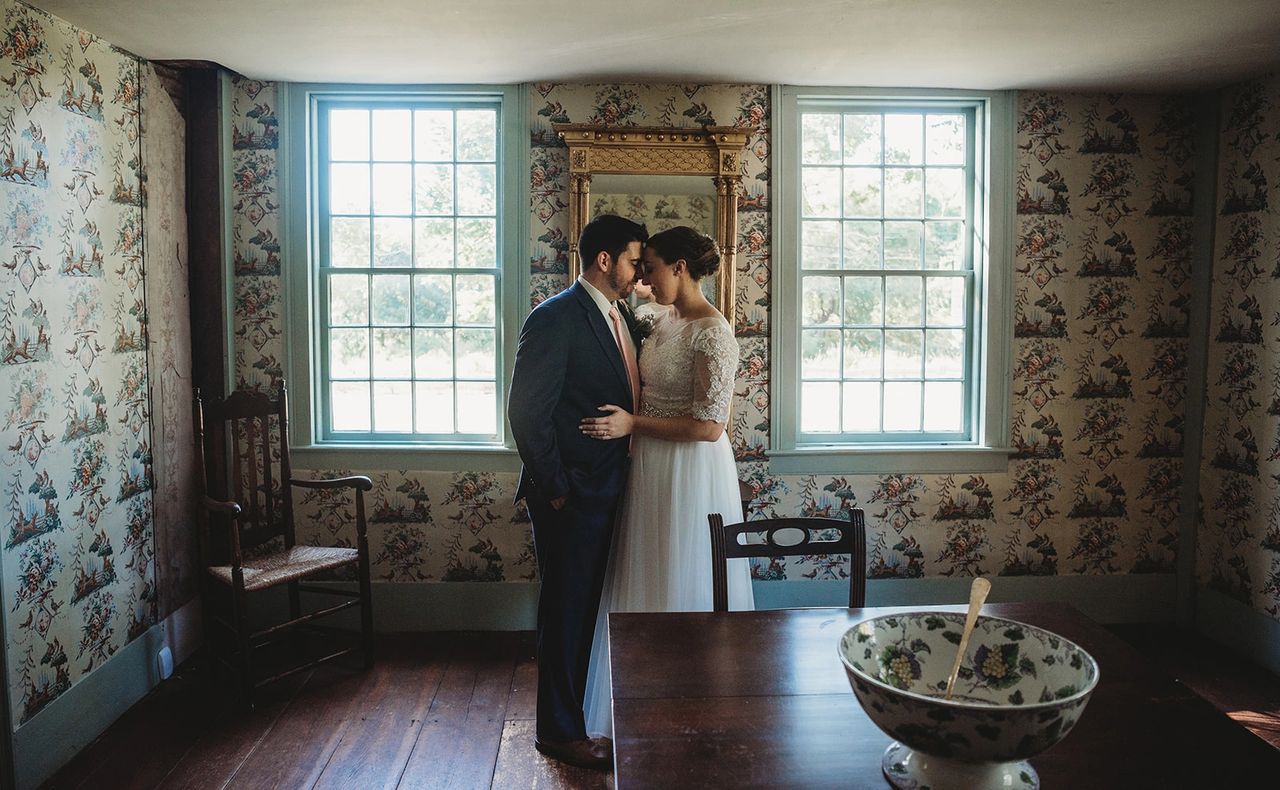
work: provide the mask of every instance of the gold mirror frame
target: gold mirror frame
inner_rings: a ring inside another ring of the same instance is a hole
[[[646,127],[609,127],[597,125],[556,123],[552,126],[570,150],[569,219],[569,255],[570,281],[575,280],[581,271],[578,241],[589,214],[590,183],[594,174],[639,175],[704,175],[712,178],[716,194],[715,238],[721,250],[721,264],[716,276],[717,307],[733,327],[736,289],[737,203],[741,188],[741,156],[747,142],[747,131],[739,128],[710,126],[697,129]]]

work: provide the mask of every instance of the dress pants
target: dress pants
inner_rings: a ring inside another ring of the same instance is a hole
[[[586,738],[583,705],[594,631],[610,549],[618,497],[570,497],[561,511],[553,509],[536,491],[525,498],[532,522],[535,551],[541,585],[538,606],[536,655],[538,671],[536,730],[539,740],[572,741]]]

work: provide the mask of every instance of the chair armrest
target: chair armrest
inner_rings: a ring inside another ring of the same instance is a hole
[[[238,503],[231,501],[225,501],[217,500],[207,496],[202,496],[202,503],[206,509],[213,513],[234,517],[238,517],[242,511],[241,507]]]
[[[308,480],[298,479],[290,479],[289,484],[300,487],[315,489],[355,488],[361,491],[369,491],[374,487],[370,478],[363,476],[349,476],[340,478]]]

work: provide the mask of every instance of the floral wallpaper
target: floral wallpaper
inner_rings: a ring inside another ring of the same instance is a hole
[[[531,90],[531,305],[567,286],[567,152],[551,128],[556,122],[602,122],[619,125],[736,125],[750,129],[739,215],[738,334],[741,355],[731,435],[743,478],[753,487],[752,515],[839,514],[856,505],[866,510],[872,539],[869,573],[874,579],[934,576],[1173,573],[1182,472],[1191,241],[1192,120],[1189,103],[1178,97],[1025,93],[1017,101],[1017,134],[1013,452],[1007,472],[994,474],[775,475],[769,470],[769,324],[773,257],[769,223],[771,118],[767,85],[534,84]],[[400,471],[375,475],[372,535],[375,575],[393,581],[532,580],[535,573],[526,515],[509,501],[516,481],[510,473]],[[280,375],[282,321],[279,288],[275,93],[272,85],[238,79],[235,124],[237,378],[251,386],[264,386]],[[758,565],[760,579],[846,579],[847,562],[818,556]],[[301,507],[321,517],[312,540],[352,541],[351,514],[314,494]]]
[[[0,558],[4,576],[6,640],[14,726],[25,722],[157,621],[153,503],[152,391],[144,230],[149,189],[170,201],[166,172],[182,172],[180,159],[149,184],[143,173],[143,90],[152,90],[150,68],[133,56],[34,8],[4,0],[0,47],[0,322],[0,504],[6,513]],[[185,253],[172,247],[161,270]],[[170,217],[185,238],[185,217]],[[181,130],[171,116],[160,125]]]
[[[1202,514],[1197,549],[1198,581],[1280,621],[1280,428],[1280,257],[1280,222],[1275,211],[1280,173],[1280,76],[1247,82],[1225,91],[1221,99],[1216,223],[1201,487]]]

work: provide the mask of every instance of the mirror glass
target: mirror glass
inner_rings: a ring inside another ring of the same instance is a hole
[[[682,175],[626,175],[600,174],[592,176],[590,192],[589,219],[605,214],[614,214],[645,225],[650,235],[681,225],[689,226],[715,239],[716,200],[714,180],[708,176]],[[701,289],[711,303],[716,304],[716,277],[705,277],[700,283]],[[630,298],[633,309],[646,302],[634,293]]]

